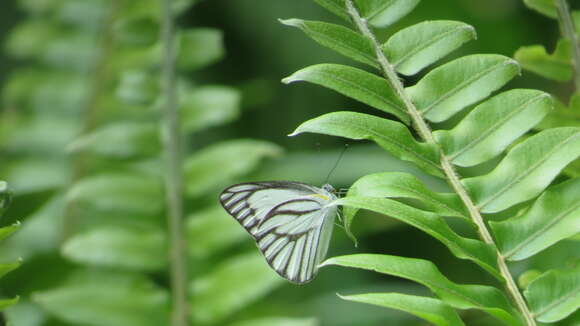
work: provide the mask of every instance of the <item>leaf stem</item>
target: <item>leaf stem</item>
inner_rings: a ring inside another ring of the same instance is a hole
[[[479,210],[460,181],[460,178],[449,158],[441,150],[440,157],[442,168],[450,184],[454,190],[459,196],[468,210],[472,219],[477,226],[480,236],[485,243],[489,244],[495,249],[497,256],[497,261],[500,272],[505,281],[507,289],[525,319],[527,326],[536,326],[536,323],[530,311],[511,274],[504,258],[499,251],[487,227]],[[404,85],[398,77],[393,65],[390,64],[374,34],[370,29],[366,19],[362,18],[358,10],[354,5],[352,0],[345,0],[348,13],[361,33],[371,40],[378,61],[382,72],[391,86],[403,101],[406,108],[412,119],[415,128],[422,139],[428,143],[437,144],[428,124],[405,91]]]
[[[160,0],[162,9],[162,20],[161,39],[163,50],[163,57],[161,77],[163,95],[165,100],[163,107],[162,132],[164,147],[166,196],[168,213],[167,218],[169,233],[169,251],[172,300],[172,307],[171,322],[172,326],[187,326],[188,322],[187,276],[186,263],[187,256],[183,231],[183,175],[182,134],[180,128],[177,95],[175,66],[176,54],[174,19],[172,9],[172,0]]]
[[[97,42],[97,53],[90,69],[88,89],[81,114],[82,119],[81,124],[81,128],[79,136],[85,135],[93,131],[98,123],[98,111],[101,104],[102,96],[105,86],[110,74],[109,65],[109,61],[110,57],[113,53],[113,46],[114,40],[113,29],[116,18],[120,8],[119,1],[111,1],[104,22],[100,28],[99,39]],[[71,200],[66,203],[63,214],[63,227],[60,241],[63,243],[71,237],[75,231],[77,224],[78,208],[76,203]],[[71,168],[71,175],[68,185],[69,188],[86,175],[88,168],[88,154],[81,152],[72,157]]]
[[[560,26],[562,31],[563,37],[571,42],[572,48],[572,59],[575,70],[574,72],[575,78],[575,90],[580,92],[580,43],[578,35],[576,33],[574,22],[571,16],[570,10],[566,0],[556,0],[556,4],[558,13],[558,18]]]

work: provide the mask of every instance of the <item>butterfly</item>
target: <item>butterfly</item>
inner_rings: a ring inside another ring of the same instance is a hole
[[[317,272],[318,264],[325,258],[331,237],[335,218],[339,212],[337,206],[329,204],[337,198],[335,189],[327,183],[321,188],[298,182],[282,181],[272,181],[270,182],[256,182],[236,184],[225,189],[220,195],[220,202],[226,211],[238,221],[251,235],[270,266],[281,276],[294,283],[303,284],[311,281]]]

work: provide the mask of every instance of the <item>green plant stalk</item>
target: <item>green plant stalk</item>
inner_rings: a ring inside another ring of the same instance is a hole
[[[555,0],[556,4],[558,13],[558,18],[560,26],[562,31],[563,37],[571,42],[572,48],[572,57],[573,65],[575,69],[574,73],[575,77],[575,90],[580,92],[580,41],[578,36],[575,31],[575,28],[573,20],[571,16],[570,10],[566,0]]]
[[[98,53],[93,64],[91,77],[88,93],[82,111],[83,118],[80,135],[85,135],[93,131],[98,123],[98,111],[101,104],[102,96],[105,86],[110,74],[109,65],[109,59],[113,53],[114,35],[114,24],[120,9],[120,1],[112,0],[110,3],[105,21],[101,28],[100,38],[98,46]],[[74,201],[68,201],[64,209],[63,228],[61,236],[61,243],[63,243],[71,237],[75,230],[77,223],[78,207]],[[87,172],[89,159],[88,154],[80,152],[72,159],[71,168],[71,177],[69,181],[69,187],[81,179]]]
[[[165,176],[167,209],[168,213],[167,217],[169,236],[169,255],[172,302],[171,326],[187,326],[188,320],[187,278],[186,263],[187,256],[183,231],[184,210],[183,205],[183,168],[182,135],[180,126],[177,96],[175,64],[176,58],[176,51],[174,20],[172,9],[172,0],[161,0],[162,18],[161,39],[163,50],[163,58],[161,75],[162,81],[162,95],[165,100],[163,111],[162,125],[165,161]]]
[[[517,285],[511,274],[504,258],[499,251],[487,227],[479,210],[461,183],[453,165],[448,157],[441,150],[440,155],[442,167],[450,184],[454,190],[460,197],[464,204],[468,209],[472,219],[478,228],[478,231],[483,241],[489,244],[496,250],[498,266],[506,284],[507,289],[523,316],[528,326],[537,326],[534,318],[517,286]],[[395,70],[384,54],[374,34],[370,29],[366,20],[361,17],[352,0],[345,0],[348,12],[350,16],[359,30],[363,35],[371,40],[378,61],[382,71],[391,86],[403,101],[408,112],[410,114],[415,128],[423,140],[429,143],[437,144],[429,126],[406,93],[404,87]]]

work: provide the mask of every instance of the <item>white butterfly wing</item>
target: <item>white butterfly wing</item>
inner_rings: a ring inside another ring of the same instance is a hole
[[[259,248],[272,268],[283,277],[295,283],[305,283],[311,280],[317,272],[317,266],[325,256],[327,251],[337,210],[336,206],[326,207],[328,203],[336,198],[333,194],[323,189],[300,183],[292,182],[260,182],[234,185],[226,189],[220,196],[220,201],[223,206],[255,239]]]

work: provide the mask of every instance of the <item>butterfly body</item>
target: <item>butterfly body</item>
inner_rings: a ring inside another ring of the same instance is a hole
[[[329,204],[337,198],[331,185],[325,185],[321,188],[298,182],[280,181],[268,182],[245,183],[233,185],[224,190],[220,196],[220,201],[225,210],[237,220],[252,236],[269,264],[278,274],[292,282],[300,284],[308,282],[313,278],[317,271],[317,265],[323,260],[326,255],[338,207]]]

